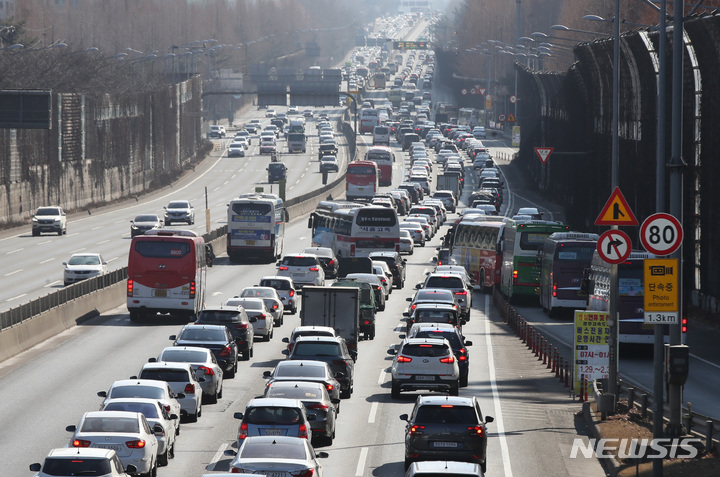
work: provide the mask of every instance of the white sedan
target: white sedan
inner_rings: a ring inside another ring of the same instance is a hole
[[[139,474],[155,475],[157,466],[158,452],[158,441],[154,434],[155,430],[150,425],[144,415],[138,412],[112,411],[91,411],[84,414],[77,426],[68,426],[66,430],[74,433],[67,447],[85,448],[90,447],[99,447],[115,450],[124,467],[131,465],[135,466]]]
[[[71,256],[68,262],[63,262],[64,270],[63,278],[65,286],[90,278],[105,274],[108,270],[106,262],[99,253],[76,253]]]
[[[406,229],[400,229],[400,253],[406,253],[412,255],[414,252],[414,240],[410,230]]]

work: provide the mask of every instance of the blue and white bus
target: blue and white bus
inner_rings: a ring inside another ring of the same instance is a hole
[[[227,237],[227,253],[231,262],[239,262],[243,258],[260,258],[269,261],[273,261],[282,255],[286,215],[282,200],[277,195],[261,193],[251,193],[239,196],[228,204]]]

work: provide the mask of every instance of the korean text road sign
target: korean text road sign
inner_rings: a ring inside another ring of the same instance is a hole
[[[652,324],[678,324],[678,259],[644,259],[644,322]]]
[[[618,230],[608,230],[599,237],[596,248],[601,259],[610,264],[619,264],[626,260],[629,256],[632,250],[632,244],[629,236],[623,232]]]
[[[534,149],[536,153],[544,165],[546,163],[550,155],[554,150],[554,148],[552,147],[535,147]]]
[[[619,187],[616,187],[595,222],[595,225],[607,225],[611,226],[616,225],[638,225],[638,221],[630,208]]]
[[[640,237],[643,247],[650,252],[660,256],[669,255],[676,251],[682,243],[683,233],[682,225],[674,216],[664,213],[657,213],[650,216],[642,223],[640,231]]]
[[[576,393],[580,393],[581,376],[583,376],[590,382],[594,379],[607,378],[609,373],[609,344],[610,328],[608,324],[608,312],[575,310],[574,343],[573,351],[574,381],[573,385]]]

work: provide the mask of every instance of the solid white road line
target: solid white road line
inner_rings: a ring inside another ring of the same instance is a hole
[[[385,378],[387,373],[387,368],[382,368],[384,369],[381,369],[377,384],[380,385],[381,385],[385,382]]]
[[[361,450],[355,475],[357,477],[361,477],[364,475],[365,465],[367,457],[368,451],[368,447],[362,447]]]
[[[5,300],[7,302],[9,302],[23,297],[27,295],[26,294],[22,294]]]
[[[373,424],[374,425],[379,402],[376,401],[372,403],[368,419],[368,423]]]
[[[23,271],[23,269],[17,269],[17,270],[7,273],[3,276],[10,276]]]
[[[500,442],[504,473],[505,477],[512,477],[512,473],[508,447],[504,429],[504,424],[495,372],[491,334],[487,328],[489,327],[489,322],[488,318],[490,313],[490,295],[485,295],[485,311],[486,320],[484,321],[487,352],[487,362],[489,370],[489,375],[495,410],[495,418],[494,423],[497,429],[497,434]]]
[[[6,255],[8,255],[16,253],[21,251],[25,249],[24,248],[20,248],[18,249],[6,252]]]
[[[227,449],[229,445],[228,443],[225,443],[221,445],[216,453],[213,457],[210,464],[208,465],[207,470],[211,472],[215,470],[215,467],[218,462],[224,455],[225,450]]]

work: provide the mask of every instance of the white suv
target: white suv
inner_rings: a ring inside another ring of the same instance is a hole
[[[300,254],[285,255],[282,260],[278,262],[278,276],[287,276],[293,279],[296,286],[301,287],[305,285],[323,286],[325,279],[324,271],[321,263],[319,259],[316,255],[312,254],[298,253]]]
[[[58,206],[49,206],[45,207],[39,207],[32,217],[32,236],[38,236],[43,232],[49,232],[56,233],[59,235],[63,235],[67,233],[67,222],[66,215],[62,208]]]
[[[164,207],[165,210],[164,221],[165,226],[169,226],[174,222],[185,222],[190,225],[194,225],[195,214],[193,206],[186,200],[174,200],[169,203],[167,207]]]
[[[295,287],[292,278],[281,276],[268,276],[261,278],[259,285],[260,287],[271,287],[275,289],[280,298],[283,303],[285,311],[289,311],[292,315],[296,314],[298,306]]]
[[[388,354],[395,355],[391,368],[392,383],[391,394],[393,399],[399,398],[401,391],[414,390],[425,390],[447,392],[454,396],[458,396],[459,388],[459,366],[449,342],[445,339],[423,338],[405,338],[401,344],[399,350],[392,349],[388,350]]]

